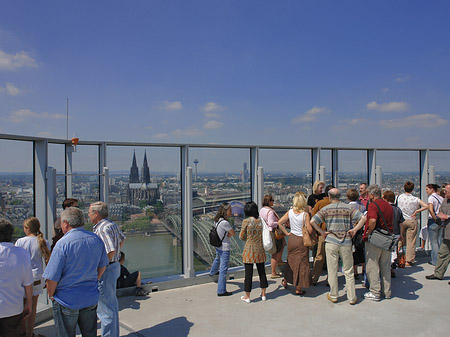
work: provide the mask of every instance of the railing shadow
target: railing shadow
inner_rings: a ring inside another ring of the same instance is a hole
[[[182,316],[183,317],[178,317],[165,322],[161,323],[149,328],[144,329],[125,335],[131,337],[141,336],[164,337],[170,336],[173,337],[184,337],[189,335],[190,330],[194,323],[188,321],[186,317]]]

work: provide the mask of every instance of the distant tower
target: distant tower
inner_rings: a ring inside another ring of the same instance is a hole
[[[137,166],[135,152],[134,152],[133,156],[132,165],[130,171],[129,182],[132,183],[139,183],[139,177],[138,168]]]
[[[143,166],[141,172],[141,181],[142,183],[149,184],[150,182],[150,177],[149,168],[147,160],[146,151],[145,151],[144,155]]]
[[[197,181],[197,167],[199,162],[196,158],[194,161],[195,167],[195,181]]]
[[[243,164],[243,170],[241,176],[242,181],[243,183],[247,183],[248,182],[249,174],[247,167],[247,163],[245,161]]]

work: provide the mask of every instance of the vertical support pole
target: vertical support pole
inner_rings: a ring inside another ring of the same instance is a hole
[[[311,151],[312,174],[312,179],[311,184],[312,186],[315,181],[320,179],[319,174],[320,176],[320,148],[313,148]]]
[[[193,247],[193,228],[192,205],[192,168],[188,167],[189,161],[189,145],[181,146],[181,173],[182,205],[182,229],[183,261],[183,276],[186,278],[190,278],[195,276]]]
[[[251,200],[252,200],[259,205],[260,205],[260,196],[263,190],[263,184],[262,187],[262,191],[258,183],[259,175],[259,148],[257,147],[253,147],[251,148],[250,149],[250,166],[251,178]],[[262,200],[261,203],[262,205]]]
[[[382,166],[378,166],[377,164],[375,172],[375,182],[378,186],[382,187]]]
[[[434,185],[435,181],[435,167],[431,165],[429,165],[428,174],[428,179],[429,183],[433,183]]]
[[[420,164],[419,168],[420,172],[420,198],[423,200],[427,200],[428,196],[426,192],[426,185],[429,184],[429,176],[428,172],[429,164],[429,149],[425,150],[419,150],[419,158]],[[420,212],[420,221],[419,234],[422,227],[427,225],[428,217],[428,211]],[[427,244],[429,241],[427,239]]]
[[[376,149],[371,149],[367,150],[367,163],[368,175],[367,177],[368,181],[368,185],[377,183],[376,182]]]
[[[56,192],[56,169],[52,167],[48,167],[47,174],[47,214],[47,225],[44,229],[44,236],[47,238],[51,238],[53,234],[53,225],[56,220],[56,197],[57,199]]]
[[[99,200],[103,201],[103,202],[107,203],[104,192],[106,192],[105,191],[107,187],[109,191],[109,180],[107,181],[105,180],[105,176],[103,175],[104,169],[107,165],[107,156],[106,143],[103,143],[99,145],[99,158],[98,162],[99,168],[98,167],[99,179]]]
[[[72,198],[73,194],[72,190],[73,182],[72,176],[73,170],[73,166],[72,157],[74,150],[74,146],[73,148],[72,144],[67,143],[66,145],[65,143],[65,175],[66,173],[65,180],[65,194],[66,198]]]
[[[338,170],[339,172],[338,163],[338,149],[333,149],[332,152],[332,184],[337,188],[338,188],[339,182],[339,177]]]
[[[264,170],[262,166],[258,166],[257,185],[258,195],[257,204],[259,209],[263,207],[262,204],[263,204],[264,192]]]
[[[319,180],[321,180],[325,182],[326,182],[326,167],[324,166],[320,166],[319,175]]]
[[[103,198],[102,200],[107,204],[109,204],[109,168],[107,167],[103,167],[103,176],[100,178],[103,178],[104,183],[103,184]]]
[[[43,222],[46,222],[41,224],[44,228],[53,227],[53,223],[49,224],[47,214],[48,209],[47,206],[47,181],[46,183],[48,160],[48,143],[47,138],[43,140],[36,140],[34,143],[34,194],[35,216]],[[46,235],[46,239],[50,239],[50,237]]]

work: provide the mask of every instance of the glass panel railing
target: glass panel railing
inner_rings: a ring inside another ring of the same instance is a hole
[[[126,256],[125,265],[130,271],[140,270],[143,278],[150,278],[178,274],[182,273],[182,232],[181,199],[181,186],[179,175],[181,165],[179,148],[129,147],[108,146],[108,162],[110,183],[109,200],[110,219],[118,224],[127,237],[122,249]]]
[[[14,236],[16,239],[25,235],[23,231],[23,221],[27,218],[34,215],[34,191],[33,168],[33,143],[25,141],[0,140],[0,216],[4,217],[10,221],[14,226]],[[17,153],[22,154],[17,157]]]
[[[429,151],[429,165],[434,166],[435,174],[435,183],[442,187],[444,185],[450,183],[450,151]]]
[[[341,190],[341,201],[348,202],[347,196],[346,194],[349,189],[355,189],[359,192],[359,188],[360,184],[364,183],[368,183],[367,178],[367,155],[366,151],[348,150],[339,150],[338,155],[338,180],[339,182],[337,187]]]
[[[213,219],[222,203],[227,202],[231,204],[233,216],[229,221],[235,230],[236,234],[231,240],[230,267],[242,265],[242,251],[244,244],[238,237],[244,216],[243,208],[245,203],[251,199],[250,166],[250,149],[222,149],[190,148],[190,164],[193,168],[193,197],[194,241],[195,271],[201,271],[208,270],[215,256],[215,249],[209,244],[208,237],[209,230],[213,225]]]

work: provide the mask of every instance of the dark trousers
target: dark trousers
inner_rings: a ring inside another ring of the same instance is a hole
[[[0,336],[11,337],[16,337],[20,336],[20,324],[22,317],[22,313],[20,313],[20,314],[8,317],[0,318]]]
[[[247,292],[251,292],[252,287],[253,269],[253,264],[251,263],[246,263],[244,264],[245,268],[245,272],[244,291]],[[256,263],[257,269],[259,275],[260,285],[261,288],[267,288],[268,286],[267,278],[266,276],[264,263]]]

